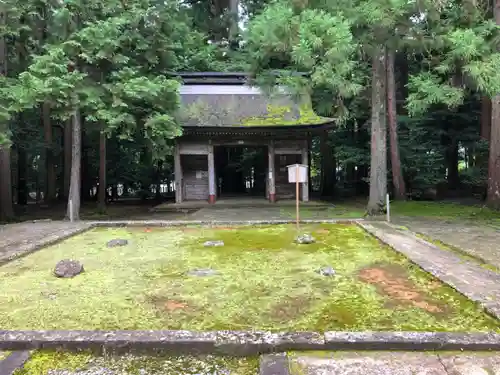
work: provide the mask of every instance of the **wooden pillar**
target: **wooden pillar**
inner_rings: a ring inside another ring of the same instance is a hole
[[[309,200],[309,170],[306,174],[307,178],[306,180],[307,181],[302,184],[302,201],[304,202],[308,202]],[[302,148],[302,159],[301,163],[304,165],[308,166],[308,169],[310,169],[309,162],[309,152],[308,141],[304,142],[304,146]]]
[[[177,142],[175,146],[174,157],[174,166],[175,188],[175,199],[176,203],[182,203],[183,199],[183,195],[182,182],[183,178],[182,173],[182,166],[181,161],[180,146]]]
[[[207,159],[208,161],[208,176],[209,198],[209,203],[214,204],[216,200],[216,180],[215,171],[214,150],[214,146],[211,144],[209,144],[208,149]]]
[[[270,141],[268,147],[268,189],[269,201],[271,202],[275,202],[276,200],[275,177],[275,152],[274,141]]]

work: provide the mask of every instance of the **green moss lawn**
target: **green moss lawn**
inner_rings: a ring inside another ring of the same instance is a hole
[[[67,375],[77,375],[86,370],[96,370],[95,373],[102,373],[103,368],[107,369],[121,375],[139,375],[143,374],[154,375],[169,375],[188,374],[211,375],[216,374],[253,375],[258,373],[258,360],[254,358],[229,358],[209,356],[197,357],[190,356],[176,357],[129,356],[111,357],[96,357],[86,353],[73,354],[67,352],[39,351],[34,353],[21,370],[17,370],[13,375],[48,375],[56,371],[63,371]]]
[[[93,230],[0,267],[0,329],[182,329],[205,330],[227,329],[306,330],[432,330],[461,331],[498,330],[498,323],[452,289],[439,283],[406,259],[380,243],[356,225],[303,225],[302,232],[310,232],[319,241],[312,245],[296,245],[293,241],[297,233],[293,225],[209,229],[197,227],[167,229],[114,228]],[[51,275],[55,264],[66,257],[82,261],[86,271],[73,279],[58,279]],[[197,268],[210,268],[218,271],[218,275],[205,277],[187,276],[187,272]],[[114,238],[129,239],[129,246],[107,249],[106,242]],[[316,272],[321,266],[332,266],[336,271],[335,277],[325,277]],[[203,243],[209,240],[224,240],[225,247],[204,248]]]

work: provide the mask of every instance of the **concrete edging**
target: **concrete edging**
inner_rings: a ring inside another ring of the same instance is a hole
[[[181,354],[211,354],[241,357],[269,353],[285,352],[293,350],[298,351],[321,350],[376,350],[380,351],[391,350],[460,350],[475,351],[500,350],[500,333],[412,332],[327,332],[323,334],[312,332],[297,332],[231,331],[198,332],[194,331],[0,331],[0,350],[16,350],[59,349],[72,351],[89,350],[98,353],[158,353]]]
[[[258,220],[240,221],[212,220],[200,221],[154,220],[135,220],[93,221],[87,222],[93,227],[166,227],[189,226],[207,226],[230,225],[239,225],[243,226],[252,225],[263,225],[286,224],[293,224],[297,221],[288,219],[284,220]],[[341,223],[348,224],[354,224],[364,220],[360,218],[358,219],[348,219],[302,220],[298,220],[302,224],[322,224],[320,223],[331,224]]]

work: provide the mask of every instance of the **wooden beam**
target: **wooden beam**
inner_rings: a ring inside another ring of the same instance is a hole
[[[275,177],[275,154],[274,141],[270,141],[268,147],[268,180],[269,186],[268,191],[269,189],[269,201],[271,202],[275,202],[276,200]]]
[[[310,168],[309,163],[309,146],[307,141],[305,141],[302,150],[302,164],[308,166],[308,170]],[[309,200],[309,172],[306,174],[307,178],[306,182],[303,183],[302,188],[302,201],[304,202],[308,202]]]
[[[215,179],[216,181],[215,170],[214,151],[214,147],[211,143],[208,147],[208,153],[207,157],[208,165],[208,174],[209,196],[209,203],[213,204],[216,200],[216,186]]]
[[[178,142],[176,142],[174,153],[174,166],[175,188],[175,199],[176,203],[182,203],[183,199],[183,195],[182,180],[183,180],[182,173],[182,166],[181,161],[180,146]]]

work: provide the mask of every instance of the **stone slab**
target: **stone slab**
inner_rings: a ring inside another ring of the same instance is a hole
[[[34,223],[30,222],[26,223],[12,224],[0,226],[0,266],[10,261],[27,255],[48,246],[55,244],[68,238],[84,232],[92,228],[92,225],[82,222],[77,223],[63,222],[48,222]]]
[[[89,350],[99,353],[105,352],[126,353],[143,353],[160,352],[176,354],[212,354],[234,356],[247,356],[288,351],[321,350],[474,350],[500,350],[500,334],[492,333],[459,333],[407,332],[328,332],[324,334],[312,332],[218,331],[210,332],[185,331],[165,331],[0,331],[0,350],[29,350],[45,348],[49,349],[78,350]]]
[[[290,375],[328,375],[332,374],[343,375],[468,375],[500,375],[500,352],[458,353],[413,352],[323,352],[319,354],[302,352],[300,353],[293,353],[288,356],[288,363],[290,370]]]
[[[428,218],[416,217],[401,217],[393,220],[398,224],[408,227],[411,230],[442,242],[460,250],[465,253],[485,263],[488,263],[500,269],[500,238],[500,230],[485,224],[480,225],[462,220],[458,221],[447,221]]]
[[[325,348],[328,350],[433,350],[437,351],[450,350],[465,350],[472,351],[495,350],[500,350],[500,334],[496,333],[468,333],[446,332],[344,332],[332,331],[325,333]]]
[[[288,359],[286,353],[278,353],[274,354],[269,354],[260,356],[259,361],[259,375],[290,375]]]
[[[0,361],[0,375],[13,375],[15,371],[23,366],[25,362],[29,359],[30,355],[30,351],[15,351],[5,358],[4,360]]]
[[[423,269],[439,279],[470,299],[480,304],[485,310],[496,318],[500,319],[500,274],[491,271],[482,267],[476,262],[464,260],[451,252],[442,249],[403,230],[384,222],[357,222],[357,224],[392,248],[408,258]]]
[[[473,355],[471,354],[455,354],[439,353],[438,356],[441,362],[449,375],[500,375],[500,353],[482,353]]]
[[[274,333],[270,332],[258,331],[244,332],[246,331],[219,331],[217,334],[217,342],[216,347],[217,353],[222,355],[245,356],[255,355],[264,353],[294,350],[320,350],[324,349],[325,345],[324,335],[314,332],[280,332]]]
[[[94,227],[168,227],[191,226],[227,226],[231,225],[240,226],[263,225],[296,224],[296,220],[285,219],[287,220],[121,220],[99,221],[89,221],[88,224]],[[312,220],[300,220],[299,222],[303,224],[353,224],[364,220],[362,219],[336,219]]]
[[[291,375],[375,375],[448,375],[443,365],[437,356],[432,354],[414,352],[404,353],[359,353],[346,352],[342,353],[325,353],[321,356],[307,355],[307,353],[302,353],[290,356],[289,361],[290,363]]]

